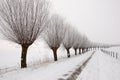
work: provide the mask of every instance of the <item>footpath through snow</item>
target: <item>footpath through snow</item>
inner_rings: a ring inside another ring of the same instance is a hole
[[[83,70],[79,76],[78,76],[77,80],[120,80],[120,63],[119,59],[116,59],[100,51],[96,51],[96,53],[94,54],[92,58],[87,65]]]
[[[89,51],[91,52],[88,52],[84,54],[76,56],[74,56],[70,58],[58,60],[57,62],[46,63],[40,66],[36,67],[32,66],[34,67],[20,70],[13,71],[11,72],[9,72],[5,74],[0,75],[0,80],[60,80],[62,78],[64,79],[72,74],[75,70],[75,69],[79,67],[92,55],[93,51]]]

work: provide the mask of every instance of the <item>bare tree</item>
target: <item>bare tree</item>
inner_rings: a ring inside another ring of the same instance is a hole
[[[15,43],[20,44],[22,48],[21,61],[21,68],[23,68],[27,67],[26,61],[27,51],[29,46],[33,44],[33,43],[38,37],[45,28],[46,27],[45,25],[48,15],[49,12],[48,7],[48,1],[44,0],[3,0],[2,2],[1,0],[0,7],[0,13],[1,29],[0,27],[1,32],[5,39],[6,39]]]
[[[67,29],[66,34],[65,32],[65,36],[62,43],[63,43],[63,45],[67,51],[67,56],[69,59],[70,55],[70,51],[69,51],[71,47],[73,47],[75,35],[74,36],[75,30],[73,28],[73,26],[72,28],[70,24],[66,24],[65,26]]]
[[[53,51],[54,61],[57,61],[57,49],[60,47],[61,43],[63,40],[65,32],[64,30],[66,30],[64,26],[64,21],[62,17],[57,15],[58,14],[53,14],[55,15],[52,15],[48,23],[48,28],[45,34],[47,36],[43,36],[44,38],[44,39],[48,45],[52,50]]]
[[[79,48],[78,46],[79,50],[79,54],[83,53],[82,52],[82,50],[85,40],[86,37],[83,35],[80,36],[81,38],[80,42],[79,40],[80,44],[79,42]]]
[[[74,37],[74,42],[73,47],[75,51],[75,55],[77,55],[77,50],[82,43],[82,36],[76,31],[74,36],[75,38]]]
[[[82,53],[83,53],[86,51],[84,50],[88,48],[90,43],[89,42],[88,38],[85,36],[83,36],[83,41],[81,47]]]

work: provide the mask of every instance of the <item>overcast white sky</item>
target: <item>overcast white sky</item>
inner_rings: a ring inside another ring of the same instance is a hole
[[[107,43],[111,43],[118,44],[120,43],[120,0],[52,0],[52,7],[56,12],[64,17],[71,23],[81,32],[86,34],[90,40],[97,42]]]

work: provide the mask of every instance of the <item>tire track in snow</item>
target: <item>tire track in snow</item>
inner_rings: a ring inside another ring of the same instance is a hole
[[[78,76],[79,76],[82,71],[86,66],[88,62],[92,57],[95,52],[95,50],[90,57],[79,67],[76,69],[75,70],[70,76],[69,75],[67,79],[61,78],[57,79],[60,80],[76,80]],[[64,74],[67,76],[69,74]]]

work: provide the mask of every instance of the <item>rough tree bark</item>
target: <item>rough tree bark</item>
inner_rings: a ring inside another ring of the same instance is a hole
[[[75,55],[77,55],[77,48],[74,48],[75,52]]]
[[[85,48],[82,48],[82,52],[84,55],[85,51]]]
[[[54,58],[54,62],[55,61],[59,60],[57,58],[57,49],[59,48],[52,48]]]
[[[70,51],[69,50],[70,48],[65,49],[67,50],[67,57],[70,58]]]
[[[27,55],[27,53],[28,47],[31,45],[22,45],[22,49],[21,60],[21,68],[23,68],[27,67],[26,59]]]
[[[79,48],[79,53],[81,56],[81,48]]]

